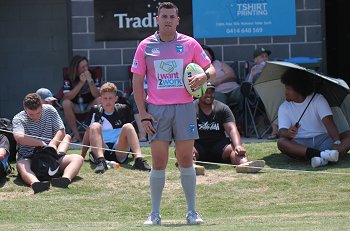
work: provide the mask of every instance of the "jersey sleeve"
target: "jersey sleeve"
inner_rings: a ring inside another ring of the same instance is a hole
[[[205,52],[201,46],[197,41],[193,39],[194,41],[194,48],[193,46],[194,52],[194,58],[193,62],[197,63],[199,65],[203,68],[209,65],[211,62],[210,58],[207,56]]]
[[[142,41],[137,48],[132,64],[131,68],[131,72],[135,74],[141,75],[143,78],[146,73],[146,63],[145,56],[146,42],[144,41]]]

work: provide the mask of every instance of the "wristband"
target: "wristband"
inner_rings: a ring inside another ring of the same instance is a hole
[[[207,81],[209,81],[210,77],[210,75],[209,71],[205,71],[206,77],[207,77]]]
[[[148,118],[143,118],[145,119],[141,119],[141,122],[147,121],[152,122],[152,119]]]

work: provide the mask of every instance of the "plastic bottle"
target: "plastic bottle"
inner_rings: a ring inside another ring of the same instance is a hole
[[[79,108],[81,112],[84,112],[84,101],[81,95],[79,95],[78,102]]]
[[[120,164],[114,161],[110,161],[106,160],[106,165],[107,163],[108,168],[119,168],[120,166]]]

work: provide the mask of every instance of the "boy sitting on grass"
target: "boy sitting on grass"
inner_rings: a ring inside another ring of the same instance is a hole
[[[101,86],[100,93],[101,105],[97,105],[92,108],[90,127],[86,130],[83,141],[84,146],[85,145],[91,144],[90,160],[97,165],[95,169],[95,173],[104,173],[107,169],[106,160],[115,161],[119,163],[123,163],[127,160],[129,148],[131,149],[135,158],[134,166],[136,169],[149,171],[150,167],[145,159],[141,155],[141,150],[135,129],[130,122],[133,120],[131,111],[127,105],[116,103],[118,99],[117,92],[117,87],[112,83],[107,82]],[[85,158],[87,150],[87,148],[83,146],[81,155]],[[112,149],[116,151],[109,151]]]

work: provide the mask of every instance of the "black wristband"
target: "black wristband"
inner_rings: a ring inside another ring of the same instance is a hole
[[[206,77],[207,77],[207,81],[209,81],[210,77],[210,75],[209,71],[205,71]]]
[[[141,119],[141,122],[147,121],[152,122],[152,119],[148,118],[143,118],[145,119]]]

